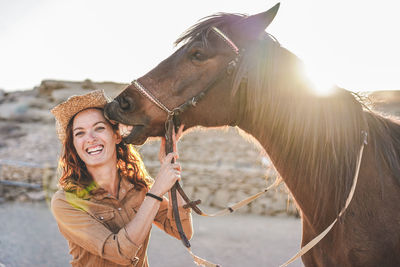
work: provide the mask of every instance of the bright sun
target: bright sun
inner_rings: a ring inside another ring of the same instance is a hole
[[[305,72],[308,77],[313,85],[313,89],[318,96],[328,96],[332,94],[334,92],[335,84],[329,72],[320,68],[316,67],[311,64],[307,64],[305,68]]]

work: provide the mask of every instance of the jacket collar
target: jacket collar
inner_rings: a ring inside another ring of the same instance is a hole
[[[128,179],[125,175],[120,175],[120,182],[118,196],[118,200],[120,200],[120,201],[124,199],[127,193],[135,187]],[[88,197],[90,199],[101,200],[107,198],[115,198],[110,194],[103,188],[101,188],[97,183],[96,186],[91,192]]]

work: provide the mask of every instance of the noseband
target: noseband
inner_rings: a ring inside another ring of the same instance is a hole
[[[166,153],[170,153],[173,149],[172,136],[172,128],[178,129],[180,122],[178,115],[182,113],[190,107],[195,107],[199,101],[203,98],[210,88],[225,75],[231,75],[234,71],[238,64],[240,59],[240,50],[230,38],[224,33],[216,27],[212,27],[211,30],[227,44],[232,49],[235,54],[235,58],[228,63],[225,68],[220,71],[207,85],[201,92],[177,107],[170,109],[166,106],[138,81],[133,79],[132,83],[137,91],[161,109],[165,111],[168,115],[167,119],[165,123],[166,132],[165,136],[166,140]],[[204,214],[197,206],[201,202],[200,200],[192,201],[187,196],[180,185],[178,180],[171,189],[171,197],[173,209],[173,213],[179,234],[184,245],[188,248],[191,246],[183,230],[180,220],[177,201],[176,191],[177,189],[187,204],[183,207],[191,207],[194,211],[200,215]]]

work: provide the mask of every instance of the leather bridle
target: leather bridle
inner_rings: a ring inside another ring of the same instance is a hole
[[[213,32],[219,37],[232,49],[235,54],[235,58],[230,61],[206,86],[201,92],[186,101],[177,107],[170,109],[158,99],[136,79],[131,82],[135,89],[154,104],[167,113],[167,119],[165,123],[166,153],[169,153],[173,151],[172,136],[172,129],[178,130],[180,124],[179,115],[189,108],[195,106],[213,86],[213,85],[227,75],[232,75],[240,60],[240,50],[232,40],[226,36],[226,34],[216,27],[212,27],[211,30]],[[176,193],[177,189],[186,202],[185,207],[191,207],[194,211],[200,215],[205,214],[196,206],[202,202],[200,200],[192,201],[188,197],[183,190],[178,181],[177,181],[171,189],[171,193],[173,212],[179,234],[184,245],[188,248],[191,246],[183,230],[179,214]]]

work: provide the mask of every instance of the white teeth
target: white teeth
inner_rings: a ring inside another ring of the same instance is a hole
[[[119,131],[122,137],[126,137],[130,134],[132,129],[133,129],[133,126],[131,126],[125,125],[120,123],[118,126],[119,127]]]
[[[87,152],[88,153],[92,155],[93,154],[98,154],[103,150],[103,146],[99,145],[98,146],[92,147],[91,147],[86,150]]]

